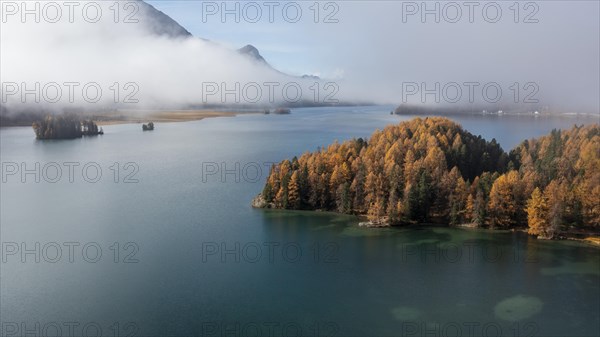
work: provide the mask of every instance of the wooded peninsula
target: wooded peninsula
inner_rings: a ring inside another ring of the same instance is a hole
[[[548,135],[524,141],[507,154],[494,139],[488,141],[465,130],[458,124],[446,118],[418,118],[376,131],[368,140],[360,138],[340,143],[336,142],[326,148],[284,161],[272,167],[264,189],[253,201],[253,207],[301,210],[319,210],[368,216],[370,225],[377,226],[432,223],[501,229],[521,228],[540,238],[556,238],[600,231],[600,125],[574,126],[570,131],[554,130]]]

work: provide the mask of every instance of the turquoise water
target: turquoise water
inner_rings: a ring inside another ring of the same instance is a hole
[[[142,132],[140,124],[105,126],[105,136],[67,141],[36,142],[31,128],[0,129],[0,153],[4,177],[0,193],[0,230],[3,258],[0,270],[0,315],[3,335],[44,334],[122,336],[248,335],[323,336],[412,336],[428,334],[454,336],[504,335],[509,336],[600,335],[600,250],[573,242],[538,242],[521,233],[477,231],[424,227],[396,229],[360,229],[354,217],[323,213],[254,210],[249,201],[261,191],[269,164],[339,140],[369,136],[373,130],[409,117],[389,116],[390,107],[297,109],[290,115],[247,115],[194,122],[157,124],[155,132]],[[592,122],[588,119],[504,117],[465,117],[456,119],[468,130],[489,139],[495,137],[506,151],[528,137],[543,135],[553,128]],[[21,176],[22,164],[34,171],[39,162],[39,172]],[[69,166],[74,168],[70,182]]]

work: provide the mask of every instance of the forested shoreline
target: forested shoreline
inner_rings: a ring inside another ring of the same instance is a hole
[[[557,238],[565,233],[577,231],[600,232],[600,128],[597,124],[586,126],[575,126],[569,130],[554,130],[548,135],[535,139],[526,140],[507,154],[495,140],[487,141],[464,130],[461,126],[446,118],[429,117],[415,119],[378,130],[367,140],[361,138],[331,145],[326,148],[284,161],[272,167],[263,191],[253,202],[254,207],[305,210],[320,210],[367,216],[372,224],[397,225],[421,223],[435,223],[455,225],[467,225],[497,229],[523,228],[531,234],[544,238]]]

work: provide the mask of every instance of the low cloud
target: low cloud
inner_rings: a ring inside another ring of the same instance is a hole
[[[139,10],[126,12],[122,7],[117,21],[113,2],[94,2],[86,17],[81,13],[86,3],[81,1],[70,18],[64,3],[58,2],[63,11],[62,19],[52,24],[44,14],[42,1],[40,22],[32,15],[26,15],[24,24],[20,13],[10,14],[15,8],[3,6],[1,37],[1,73],[3,105],[11,110],[45,109],[51,111],[82,108],[87,110],[180,108],[208,104],[275,105],[314,98],[314,94],[309,87],[315,82],[280,73],[269,66],[216,43],[194,37],[176,36],[172,25],[140,2],[135,3]],[[86,22],[95,20],[96,6],[100,6],[102,14],[97,22]],[[124,23],[126,16],[136,12],[130,19],[139,22]],[[28,9],[35,8],[30,1]]]
[[[63,2],[55,2],[63,6],[63,18],[54,24],[42,19],[37,24],[31,14],[24,20],[3,2],[0,60],[3,105],[10,110],[45,109],[56,111],[70,108],[91,110],[180,108],[203,105],[236,104],[255,106],[287,104],[297,100],[316,104],[342,102],[404,103],[434,105],[517,104],[535,109],[544,106],[557,111],[598,112],[600,84],[598,2],[536,2],[535,22],[523,22],[533,9],[523,7],[518,14],[509,8],[510,3],[498,2],[504,12],[500,21],[491,24],[480,14],[484,3],[478,3],[472,23],[462,2],[463,17],[458,23],[449,22],[443,11],[444,2],[440,2],[442,13],[438,23],[435,15],[421,16],[420,9],[409,15],[420,2],[339,2],[338,24],[300,24],[286,26],[290,32],[300,32],[304,35],[301,50],[311,50],[320,63],[307,71],[325,74],[329,79],[302,78],[287,75],[236,51],[198,37],[187,38],[167,17],[159,16],[142,2],[135,2],[141,9],[135,13],[123,3],[116,14],[113,2],[98,1],[103,15],[97,23],[86,22],[81,10],[87,2],[79,2],[70,23]],[[34,94],[22,95],[25,89],[33,91],[39,82],[39,104]],[[62,96],[56,101],[55,84],[62,90]],[[280,45],[294,44],[294,34]],[[278,28],[257,23],[255,29]],[[93,103],[95,96],[98,86],[102,91],[101,97]],[[498,87],[503,92],[496,102]],[[126,23],[127,19],[140,20],[136,23]]]

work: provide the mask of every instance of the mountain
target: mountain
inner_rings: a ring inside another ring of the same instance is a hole
[[[262,64],[263,64],[280,73],[287,76],[296,77],[303,79],[314,80],[320,80],[320,77],[313,75],[292,76],[283,72],[279,71],[273,67],[266,61],[257,48],[250,44],[236,50],[241,54],[245,55]]]
[[[303,79],[320,80],[320,77],[315,75],[302,75],[301,78]]]
[[[137,0],[142,17],[149,19],[142,21],[150,31],[157,35],[165,35],[172,38],[183,38],[192,37],[192,34],[183,27],[176,21],[166,14],[147,3],[141,0]]]
[[[251,58],[259,62],[270,66],[262,56],[257,48],[250,44],[238,49],[238,52]]]
[[[157,35],[165,35],[172,38],[186,38],[194,36],[177,22],[166,14],[147,3],[142,0],[137,0],[140,5],[140,11],[149,19],[144,22],[150,31]],[[249,44],[237,50],[237,52],[250,58],[284,75],[294,77],[298,77],[302,79],[317,80],[321,79],[317,76],[312,75],[292,76],[279,71],[270,65],[255,46]]]

